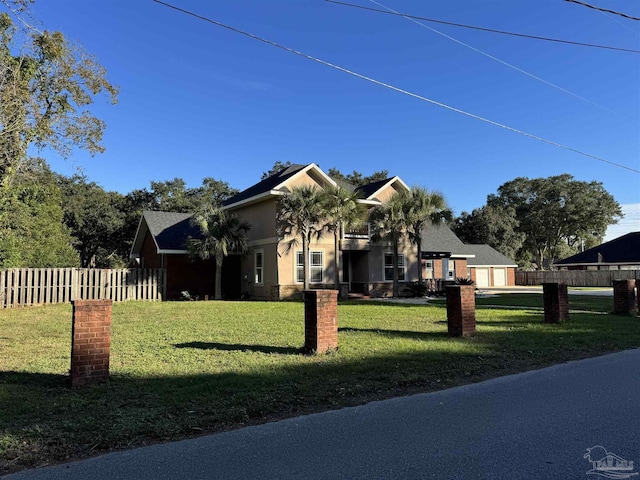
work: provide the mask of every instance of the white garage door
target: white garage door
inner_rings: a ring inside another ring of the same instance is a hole
[[[476,286],[479,287],[488,287],[489,285],[489,269],[485,268],[476,268]]]
[[[505,286],[506,286],[506,269],[500,268],[494,268],[494,286],[498,287]]]

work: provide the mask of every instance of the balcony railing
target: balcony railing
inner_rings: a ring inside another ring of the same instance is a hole
[[[346,228],[343,234],[343,239],[359,239],[370,240],[370,226],[369,222],[364,224],[353,227]]]

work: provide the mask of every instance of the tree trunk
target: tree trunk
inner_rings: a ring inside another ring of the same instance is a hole
[[[334,234],[334,281],[336,290],[340,291],[340,261],[339,238],[339,227],[336,227]]]
[[[222,298],[221,288],[222,276],[222,263],[224,262],[216,260],[215,283],[215,297],[214,295],[215,300],[221,300]]]
[[[422,253],[421,246],[421,238],[418,236],[416,239],[417,246],[418,266],[418,280],[419,284],[422,284],[424,280],[423,275],[423,271],[421,253]]]
[[[394,235],[393,242],[393,297],[399,297],[399,291],[398,268],[398,238]]]
[[[303,290],[310,290],[309,281],[309,241],[305,235],[303,238],[302,246],[303,262],[303,274],[304,278],[303,283]]]

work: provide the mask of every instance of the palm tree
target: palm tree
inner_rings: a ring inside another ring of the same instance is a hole
[[[450,220],[452,215],[442,194],[438,192],[430,192],[426,189],[421,187],[413,187],[409,195],[405,196],[406,205],[405,210],[407,213],[407,232],[410,239],[417,247],[419,274],[418,278],[420,283],[423,282],[422,259],[421,260],[422,246],[422,233],[428,224],[436,225],[444,220]]]
[[[392,242],[393,254],[392,260],[393,264],[393,297],[399,296],[398,273],[398,249],[399,241],[407,227],[407,207],[408,203],[406,194],[395,193],[387,203],[376,207],[371,211],[370,218],[372,237],[373,241],[386,240]]]
[[[325,226],[328,230],[334,234],[334,283],[336,289],[340,290],[340,253],[339,246],[340,232],[344,229],[359,223],[362,221],[364,212],[358,203],[358,197],[356,193],[340,186],[337,186],[323,191],[323,208],[327,217],[327,222]]]
[[[240,220],[237,215],[217,207],[210,207],[195,216],[191,220],[193,225],[199,227],[201,238],[189,238],[187,244],[189,255],[193,258],[198,258],[203,260],[214,259],[216,267],[215,274],[215,299],[219,301],[222,297],[221,291],[222,265],[225,257],[232,253],[243,253],[247,251],[246,232],[251,228],[248,223]]]
[[[286,251],[299,244],[301,239],[303,260],[303,290],[309,290],[309,245],[313,237],[319,238],[322,232],[325,215],[322,204],[322,194],[320,189],[309,186],[293,187],[290,192],[286,193],[279,198],[276,213],[276,222],[278,235],[282,238],[292,237],[286,244]]]

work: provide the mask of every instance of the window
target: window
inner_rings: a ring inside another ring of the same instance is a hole
[[[456,276],[456,264],[455,260],[451,260],[450,258],[446,258],[442,260],[445,274],[445,279],[449,280],[453,280]]]
[[[310,283],[323,283],[324,258],[324,251],[310,251],[309,254]],[[304,283],[304,277],[303,256],[302,251],[296,251],[296,283]]]
[[[384,253],[384,281],[393,281],[393,254],[389,253]],[[398,254],[397,262],[398,280],[403,282],[405,279],[405,258],[404,254]]]
[[[254,256],[254,278],[256,284],[263,284],[263,279],[264,257],[264,250],[256,250]]]
[[[429,279],[433,278],[433,260],[426,260],[425,263],[425,279]]]

